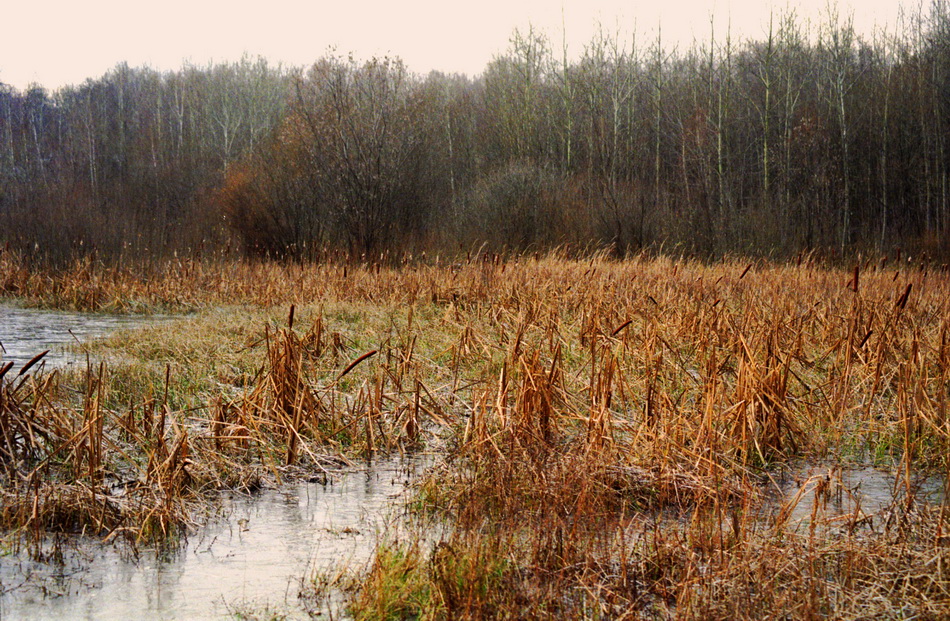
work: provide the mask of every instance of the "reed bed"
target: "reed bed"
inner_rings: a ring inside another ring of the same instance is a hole
[[[947,476],[950,435],[950,279],[944,266],[875,260],[840,269],[802,261],[774,264],[728,260],[712,265],[674,258],[574,259],[556,254],[507,260],[482,255],[447,265],[431,262],[300,265],[183,262],[161,272],[107,269],[87,261],[56,275],[27,270],[16,256],[0,255],[0,289],[26,303],[93,310],[201,310],[181,338],[170,331],[102,344],[143,362],[111,371],[91,367],[68,398],[57,388],[63,378],[4,379],[4,487],[29,499],[27,479],[40,462],[63,466],[43,475],[45,484],[95,486],[121,470],[131,471],[143,497],[165,500],[171,524],[188,520],[187,502],[171,507],[168,499],[197,499],[207,490],[293,476],[331,476],[334,465],[384,452],[432,449],[444,457],[418,484],[412,503],[419,517],[451,525],[437,544],[406,536],[383,536],[373,564],[335,583],[349,592],[349,613],[359,618],[699,618],[947,616],[947,511],[914,493],[921,476]],[[816,478],[789,500],[777,494],[772,482],[782,470],[799,463],[878,467],[892,475],[896,494],[886,510],[838,514],[825,509],[829,485]],[[132,523],[127,508],[118,508],[72,522],[112,533]],[[8,500],[7,526],[38,529],[25,504]],[[816,506],[803,528],[788,517],[805,496]]]
[[[384,363],[367,368],[377,352],[373,350],[351,358],[341,333],[324,329],[320,314],[303,330],[294,329],[294,307],[282,328],[262,318],[257,331],[236,331],[241,339],[226,355],[216,356],[234,326],[207,328],[204,340],[195,336],[195,320],[115,337],[101,352],[122,350],[125,360],[112,369],[105,363],[88,364],[84,372],[45,370],[41,356],[19,369],[4,365],[0,385],[0,525],[7,533],[6,544],[44,559],[49,541],[62,542],[61,535],[89,535],[137,546],[144,544],[173,545],[179,543],[220,489],[252,492],[296,477],[328,482],[337,471],[373,454],[411,450],[423,444],[427,422],[441,406],[420,381],[406,379],[412,355],[389,345]],[[181,364],[183,354],[204,365],[200,370]],[[148,359],[129,362],[129,352],[148,352]],[[216,322],[215,315],[199,321]]]

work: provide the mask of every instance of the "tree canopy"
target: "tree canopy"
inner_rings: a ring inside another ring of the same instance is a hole
[[[841,255],[915,247],[933,254],[950,255],[950,10],[938,1],[899,32],[881,33],[867,41],[836,15],[809,31],[790,14],[776,16],[764,39],[738,42],[720,32],[684,51],[668,51],[658,40],[634,43],[601,31],[575,61],[554,50],[542,33],[515,31],[509,48],[475,77],[442,74],[414,75],[396,58],[323,57],[308,68],[283,68],[255,58],[164,73],[122,64],[100,78],[51,93],[38,86],[20,92],[0,84],[0,242],[54,260],[94,251],[105,259],[222,250],[279,258],[316,259],[334,252],[358,257],[417,249],[450,252],[482,244],[498,251],[538,250],[562,244],[611,247],[619,254],[664,245],[704,255],[749,254],[787,256],[811,249]]]

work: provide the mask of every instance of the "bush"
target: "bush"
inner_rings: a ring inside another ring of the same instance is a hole
[[[461,239],[471,242],[486,242],[491,250],[523,251],[532,248],[548,248],[571,240],[574,232],[568,221],[571,194],[567,179],[542,167],[530,163],[516,162],[488,175],[478,181],[472,191],[462,221]]]

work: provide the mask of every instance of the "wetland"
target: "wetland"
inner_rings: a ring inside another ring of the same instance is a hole
[[[12,308],[70,308],[75,311],[132,310],[137,326],[113,324],[81,347],[82,364],[23,367],[33,344],[2,377],[0,611],[3,615],[121,617],[133,610],[152,617],[296,618],[328,613],[345,618],[710,618],[940,616],[950,613],[946,496],[950,355],[948,275],[938,270],[867,262],[850,271],[817,264],[715,263],[658,257],[572,259],[556,254],[532,258],[479,257],[457,265],[195,263],[182,270],[147,273],[96,266],[39,277],[17,267],[16,255],[0,254]],[[149,323],[141,311],[172,318]]]

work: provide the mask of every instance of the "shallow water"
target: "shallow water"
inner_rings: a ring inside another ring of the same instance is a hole
[[[813,517],[828,523],[856,521],[883,517],[895,504],[907,500],[907,490],[904,480],[897,481],[897,476],[893,473],[869,467],[839,468],[813,466],[796,470],[777,481],[782,496],[774,506],[780,508],[785,505],[790,509],[788,525],[792,527],[807,525]],[[939,477],[912,478],[911,489],[916,502],[937,503],[942,502],[944,493],[943,479]]]
[[[62,547],[62,563],[30,561],[26,552],[11,554],[0,546],[0,619],[189,619],[230,618],[238,610],[278,612],[291,618],[307,617],[298,597],[302,579],[317,571],[364,564],[374,553],[377,531],[396,517],[400,498],[414,472],[422,468],[423,460],[380,460],[357,472],[335,474],[328,483],[295,483],[249,496],[237,494],[223,497],[213,514],[172,554],[141,548],[136,559],[125,545],[105,544],[94,538],[70,538]],[[86,363],[80,345],[118,330],[146,326],[164,318],[43,311],[0,304],[0,366],[13,360],[12,376],[39,352],[50,349],[43,361],[47,368]]]
[[[373,465],[364,471],[335,476],[330,484],[301,483],[247,497],[240,496],[223,500],[220,516],[189,537],[182,550],[163,560],[153,551],[143,551],[136,562],[112,547],[89,541],[68,552],[65,565],[58,567],[5,557],[0,559],[0,619],[193,619],[224,618],[241,609],[280,611],[291,618],[306,617],[298,599],[301,578],[321,569],[329,569],[350,563],[358,566],[371,558],[376,540],[374,535],[398,514],[399,499],[420,463],[390,460]]]
[[[133,328],[146,326],[160,319],[152,316],[128,315],[113,315],[29,309],[3,304],[0,308],[0,366],[12,361],[14,365],[10,373],[15,374],[32,358],[47,349],[51,351],[43,359],[47,367],[86,363],[79,346],[97,338],[104,337],[121,328]]]

